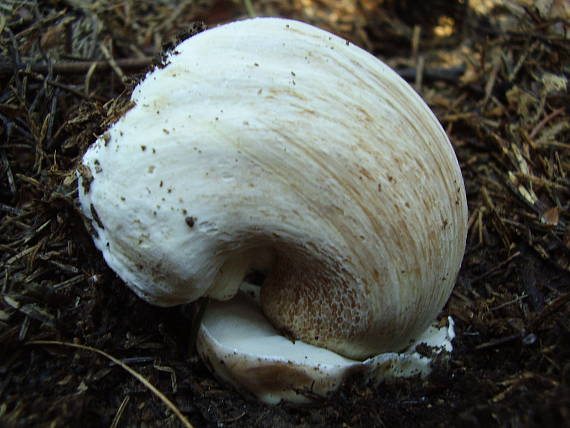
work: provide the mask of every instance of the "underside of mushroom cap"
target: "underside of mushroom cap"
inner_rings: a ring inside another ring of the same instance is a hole
[[[239,294],[229,301],[211,301],[206,309],[197,339],[197,350],[203,360],[220,379],[231,384],[239,390],[268,404],[275,404],[284,401],[305,405],[314,401],[315,396],[325,397],[339,388],[345,381],[358,374],[373,384],[394,377],[425,376],[430,373],[433,360],[438,355],[451,352],[454,335],[453,322],[449,318],[447,327],[431,326],[402,353],[385,353],[363,361],[352,360],[328,350],[298,341],[292,341],[272,327],[262,313],[259,301],[259,287],[244,283]],[[429,356],[420,355],[416,350],[419,344],[430,349]]]
[[[448,298],[458,273],[465,246],[467,215],[464,186],[458,164],[448,138],[431,111],[409,85],[372,55],[329,33],[299,22],[273,18],[260,18],[233,23],[202,32],[180,44],[168,58],[164,67],[155,69],[133,91],[134,106],[95,143],[84,156],[80,188],[81,208],[91,222],[95,242],[107,262],[135,292],[154,304],[171,305],[193,301],[202,296],[225,300],[234,296],[248,270],[257,265],[268,272],[261,296],[263,312],[277,329],[295,338],[360,360],[380,353],[404,349],[428,327]]]

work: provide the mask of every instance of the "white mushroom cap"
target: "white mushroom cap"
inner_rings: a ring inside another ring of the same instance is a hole
[[[180,44],[162,67],[150,73],[131,95],[135,105],[84,154],[80,192],[81,205],[95,232],[95,242],[108,263],[137,294],[152,303],[168,306],[193,301],[204,295],[223,301],[235,296],[246,273],[254,266],[268,272],[261,291],[261,307],[273,326],[288,336],[359,361],[381,353],[403,350],[426,330],[450,296],[465,249],[467,213],[465,192],[460,170],[450,142],[432,112],[408,84],[375,57],[334,35],[300,22],[274,18],[260,18],[232,23],[202,32]]]

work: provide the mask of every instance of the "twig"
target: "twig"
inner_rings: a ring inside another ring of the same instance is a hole
[[[500,215],[485,186],[484,185],[481,189],[483,200],[485,206],[489,211],[491,215],[491,222],[495,229],[498,233],[504,245],[508,248],[512,241],[511,236],[509,229],[505,226],[504,222]]]
[[[48,77],[41,74],[32,72],[25,70],[21,70],[20,72],[27,75],[35,80],[39,81],[44,82],[49,85],[63,89],[81,98],[90,99],[90,97],[82,92],[71,87],[52,80],[48,79]],[[55,96],[53,99],[57,99]]]
[[[416,75],[415,84],[414,84],[416,91],[421,92],[423,81],[424,69],[425,59],[423,55],[421,55],[420,57],[419,55],[417,62]]]
[[[464,65],[459,67],[441,68],[424,68],[422,74],[424,81],[444,81],[454,83],[462,76],[465,71]],[[418,75],[416,68],[400,68],[395,71],[403,78],[408,81],[415,81]]]
[[[113,419],[111,426],[111,428],[117,428],[120,420],[128,403],[130,399],[130,395],[126,395],[120,405]]]
[[[120,79],[122,83],[126,85],[128,83],[128,79],[125,75],[121,68],[117,63],[112,55],[111,51],[107,47],[102,41],[99,46],[103,54],[109,62],[110,66]]]
[[[11,193],[15,195],[17,191],[13,173],[7,155],[3,149],[0,153],[0,164],[5,172],[6,174],[9,187]],[[2,148],[6,148],[5,144]]]
[[[252,3],[251,0],[244,0],[244,4],[248,15],[249,17],[253,17],[257,16],[257,15],[254,8]]]
[[[411,43],[412,54],[411,57],[413,63],[417,64],[419,49],[421,33],[421,26],[416,24],[413,28]]]
[[[528,297],[526,294],[522,294],[521,296],[517,296],[517,297],[507,302],[505,302],[494,307],[490,308],[490,311],[495,311],[502,308],[516,303]]]
[[[81,282],[85,279],[85,275],[84,274],[80,274],[61,282],[51,285],[51,289],[55,290],[59,290],[63,288],[71,286],[77,284]]]
[[[415,25],[413,29],[412,40],[412,61],[416,68],[416,73],[414,85],[416,91],[421,92],[423,81],[423,77],[425,65],[425,59],[423,55],[419,55],[419,49],[421,34],[421,26]]]
[[[517,340],[518,339],[522,338],[523,334],[522,333],[519,333],[493,340],[484,343],[476,346],[475,349],[478,350],[482,350],[492,348],[506,344]]]
[[[49,16],[37,21],[29,27],[21,31],[15,35],[19,40],[31,33],[39,29],[48,27],[48,25],[56,21],[70,12],[66,9],[65,9],[58,12],[51,16]]]
[[[565,108],[566,107],[561,107],[548,115],[534,127],[529,135],[529,139],[533,139],[547,123],[558,115],[564,112]]]
[[[25,213],[25,210],[19,209],[21,208],[14,207],[1,203],[0,204],[0,211],[7,212],[11,214],[19,216]]]
[[[501,64],[499,60],[500,59],[496,59],[493,64],[490,74],[485,86],[485,92],[484,90],[485,95],[483,100],[483,104],[487,103],[491,97],[494,88],[496,83]]]
[[[499,270],[509,263],[515,258],[521,255],[521,251],[517,251],[517,252],[508,257],[507,259],[501,262],[489,270],[471,280],[471,283],[475,283],[484,278]]]
[[[52,64],[52,69],[54,74],[85,74],[94,64],[96,68],[96,72],[108,71],[111,67],[108,61],[61,61]],[[15,64],[11,62],[2,61],[0,64],[0,75],[10,75],[19,70],[27,70],[38,73],[47,73],[49,69],[49,64],[45,63],[31,63]],[[152,57],[144,57],[142,58],[137,58],[115,59],[115,64],[123,70],[129,70],[134,71],[142,69],[152,64],[156,59]]]
[[[50,345],[65,346],[88,351],[96,353],[110,360],[120,366],[144,385],[148,389],[158,397],[177,417],[183,425],[188,428],[193,428],[193,426],[175,405],[161,392],[145,378],[139,373],[121,361],[101,350],[88,346],[66,342],[46,340],[35,340],[25,343],[28,345]]]
[[[531,322],[530,329],[533,330],[540,326],[545,320],[563,308],[566,304],[570,302],[570,292],[559,296],[553,301],[545,307],[543,311]]]
[[[90,67],[95,67],[94,73],[108,71],[111,67],[108,61],[61,61],[52,64],[52,69],[54,74],[85,74],[90,71]],[[465,71],[465,66],[457,66],[459,67],[439,68],[425,68],[423,71],[423,78],[427,81],[437,81],[456,82],[462,76]],[[26,70],[38,73],[47,73],[49,68],[48,64],[44,63],[25,63],[20,65],[16,65],[10,62],[0,62],[0,76],[13,74],[16,70]],[[136,58],[114,59],[115,63],[124,71],[136,71],[141,70],[153,64],[157,60],[153,57],[144,57],[140,58]],[[396,70],[401,77],[408,81],[415,81],[417,73],[416,68],[401,68]]]

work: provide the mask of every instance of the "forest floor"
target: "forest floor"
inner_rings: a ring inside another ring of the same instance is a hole
[[[493,427],[570,426],[570,126],[569,117],[570,35],[568,2],[425,0],[421,2],[356,0],[231,1],[227,0],[134,2],[129,0],[5,1],[0,3],[0,324],[0,426],[161,426],[182,426],[182,422],[147,386],[97,351],[103,351],[128,364],[166,396],[195,427],[303,427],[456,426]],[[463,172],[469,205],[469,231],[466,253],[456,287],[442,315],[455,318],[457,335],[449,362],[436,368],[430,377],[390,381],[374,386],[358,380],[349,381],[336,394],[309,407],[266,406],[243,397],[215,379],[198,358],[188,353],[190,320],[184,308],[157,308],[138,299],[105,264],[85,228],[77,207],[77,184],[75,170],[83,152],[113,119],[114,104],[159,60],[164,49],[197,30],[256,14],[297,18],[333,32],[366,49],[393,67],[421,93],[443,124],[453,144]]]

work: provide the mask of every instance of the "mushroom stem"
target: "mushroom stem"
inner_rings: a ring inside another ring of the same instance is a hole
[[[235,296],[248,273],[254,271],[267,273],[272,269],[275,263],[275,254],[274,250],[268,247],[260,247],[252,249],[236,250],[227,256],[222,266],[219,270],[214,281],[214,285],[208,290],[208,295],[213,298],[221,301],[230,299]]]

